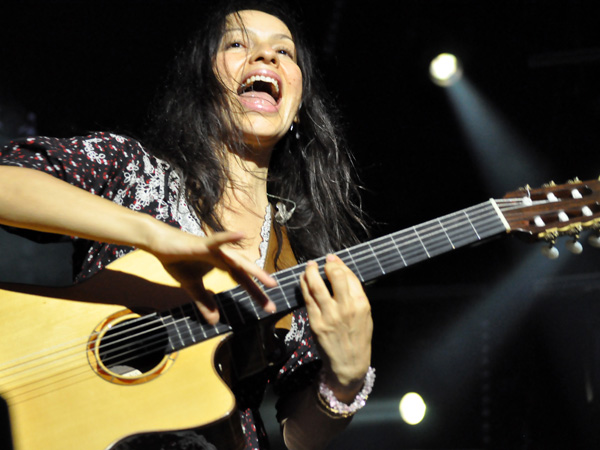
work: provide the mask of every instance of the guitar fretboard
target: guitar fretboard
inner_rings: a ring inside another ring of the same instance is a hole
[[[336,253],[362,282],[367,282],[428,259],[508,231],[504,220],[494,201],[490,200],[475,206],[340,251]],[[214,326],[208,325],[199,315],[193,304],[163,312],[158,315],[167,328],[171,350],[177,350],[271,316],[257,305],[245,290],[239,286],[217,295],[221,308],[221,323]],[[279,286],[265,290],[276,305],[279,312],[290,311],[302,306],[302,297],[299,287],[299,276],[305,269],[305,263],[273,274]],[[325,256],[316,260],[320,267],[322,275]]]

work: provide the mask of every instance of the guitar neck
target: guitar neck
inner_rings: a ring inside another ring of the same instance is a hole
[[[336,252],[342,260],[358,277],[364,283],[377,279],[385,275],[434,257],[508,231],[509,227],[493,199],[489,201],[388,235]],[[279,308],[294,309],[301,305],[302,298],[297,285],[298,276],[304,271],[304,264],[274,274],[280,285],[267,292]],[[325,256],[316,260],[324,277],[323,267]]]
[[[417,263],[508,231],[509,227],[493,199],[478,205],[340,251],[336,253],[362,282],[368,282]],[[211,327],[201,319],[192,305],[187,305],[183,307],[161,313],[161,318],[169,331],[171,350],[176,350],[271,316],[257,305],[240,286],[217,295],[220,304],[223,322]],[[302,298],[298,280],[300,275],[305,269],[305,264],[301,264],[279,272],[274,275],[279,286],[265,290],[276,305],[278,312],[288,312],[302,306]],[[325,256],[316,260],[324,277],[323,268]]]
[[[337,254],[359,278],[363,282],[367,282],[420,262],[505,232],[509,229],[494,201],[490,201],[382,237],[341,251]]]

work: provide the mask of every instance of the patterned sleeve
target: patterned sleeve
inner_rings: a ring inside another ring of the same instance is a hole
[[[111,133],[98,132],[88,136],[65,139],[44,137],[30,138],[12,142],[0,151],[0,164],[27,167],[46,172],[67,182],[133,210],[147,213],[158,219],[194,234],[202,234],[199,222],[194,212],[188,205],[182,191],[181,180],[177,172],[168,163],[153,156],[136,140]]]
[[[0,165],[18,166],[38,170],[49,174],[90,192],[111,198],[115,195],[111,190],[111,185],[119,182],[113,178],[121,166],[126,165],[134,142],[123,137],[104,133],[96,133],[89,136],[64,139],[45,137],[30,137],[13,141],[0,150]],[[68,237],[5,226],[6,230],[37,242],[53,242],[67,239]]]
[[[119,193],[119,188],[127,184],[126,175],[131,172],[127,166],[138,164],[140,154],[143,150],[138,142],[128,138],[107,133],[96,133],[91,135],[64,139],[44,137],[27,138],[11,142],[5,148],[0,150],[0,164],[32,168],[49,174],[90,192],[113,200]]]
[[[202,234],[200,224],[192,209],[188,207],[185,196],[181,194],[180,176],[167,163],[150,155],[138,141],[122,136],[100,132],[89,135],[64,139],[45,137],[28,138],[15,141],[0,150],[0,164],[32,168],[49,174],[94,194],[101,196],[130,209],[148,214],[164,222],[194,234]],[[76,281],[85,278],[132,249],[120,246],[104,245],[76,239]],[[41,239],[27,230],[20,230],[19,234],[37,241],[47,241],[52,239]]]

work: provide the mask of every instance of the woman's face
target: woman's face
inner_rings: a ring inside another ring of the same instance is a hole
[[[276,17],[259,11],[245,10],[227,17],[227,31],[223,37],[216,59],[216,73],[230,94],[230,100],[238,126],[242,129],[247,143],[254,147],[271,148],[288,132],[298,112],[302,94],[302,74],[296,60],[295,45],[288,27]]]

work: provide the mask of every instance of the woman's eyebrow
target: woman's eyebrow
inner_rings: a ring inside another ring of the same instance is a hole
[[[257,33],[247,28],[236,27],[234,28],[227,28],[225,31],[226,34],[229,33],[239,32],[245,35],[253,36],[257,36]],[[292,42],[293,43],[294,42],[293,38],[289,35],[284,33],[276,33],[271,36],[271,37],[282,40],[288,40]]]

